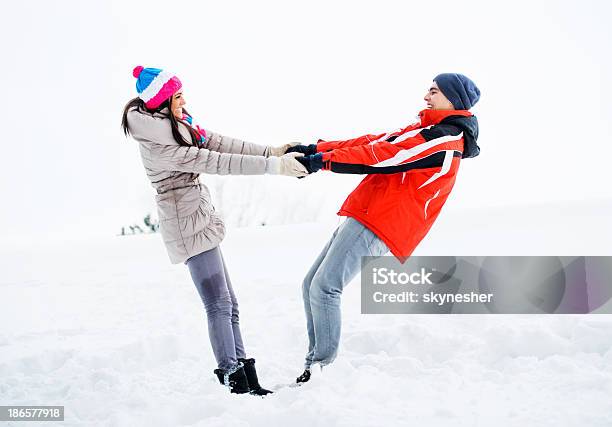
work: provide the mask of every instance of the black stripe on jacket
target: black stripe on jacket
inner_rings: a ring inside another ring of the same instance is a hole
[[[355,174],[390,174],[404,172],[415,169],[424,169],[438,167],[442,166],[445,157],[446,151],[437,152],[416,161],[397,165],[382,167],[376,167],[367,165],[332,162],[325,162],[324,168],[336,173]],[[463,152],[454,150],[453,157],[461,157]]]
[[[421,136],[427,141],[447,136],[456,136],[460,135],[462,131],[459,127],[451,125],[443,124],[438,124],[427,129],[423,129],[419,134]]]

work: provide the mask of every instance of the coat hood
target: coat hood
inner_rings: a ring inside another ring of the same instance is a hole
[[[477,144],[479,129],[477,118],[474,116],[451,115],[442,120],[441,123],[455,126],[462,130],[464,138],[464,150],[462,158],[470,158],[478,156],[480,152],[480,148]]]

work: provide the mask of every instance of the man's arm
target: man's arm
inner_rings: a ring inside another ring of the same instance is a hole
[[[392,134],[379,134],[378,135],[370,134],[365,135],[355,138],[347,140],[329,141],[319,140],[316,145],[317,152],[325,152],[337,149],[359,146],[370,143],[374,141],[384,140],[386,136]]]
[[[346,147],[318,154],[302,161],[311,163],[306,167],[313,171],[320,169],[327,170],[338,173],[361,174],[389,174],[408,171],[414,169],[421,169],[442,167],[455,157],[460,157],[463,151],[463,134],[458,127],[446,125],[437,125],[427,129],[423,129],[417,134],[409,133],[372,144]]]
[[[420,120],[417,120],[405,127],[385,133],[379,134],[369,134],[343,141],[342,140],[336,141],[329,141],[319,140],[316,146],[316,152],[324,152],[351,147],[377,143],[387,141],[392,141],[399,136],[408,132],[417,130],[420,126]]]

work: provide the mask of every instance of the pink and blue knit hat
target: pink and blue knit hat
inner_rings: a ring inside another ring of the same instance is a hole
[[[173,73],[155,68],[145,68],[139,65],[133,69],[133,76],[137,79],[136,88],[140,98],[145,102],[145,106],[150,109],[156,109],[166,100],[182,87],[182,83]]]

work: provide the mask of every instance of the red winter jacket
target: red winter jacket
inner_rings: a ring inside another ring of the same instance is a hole
[[[418,121],[399,131],[378,135],[367,135],[344,141],[318,141],[317,152],[323,152],[323,169],[339,173],[368,174],[348,197],[337,215],[353,217],[372,231],[385,242],[393,254],[403,262],[407,259],[432,226],[453,187],[461,158],[478,156],[479,148],[476,143],[478,135],[478,123],[475,116],[465,110],[426,110],[420,112]]]

